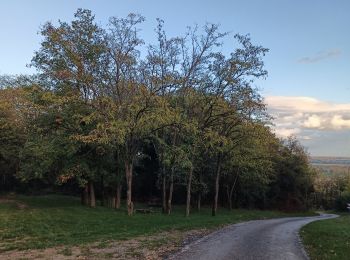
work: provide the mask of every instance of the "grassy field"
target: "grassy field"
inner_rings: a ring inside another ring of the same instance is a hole
[[[302,229],[301,234],[304,244],[311,258],[319,260],[324,259],[342,259],[346,260],[350,259],[350,213],[346,214],[342,214],[339,218],[327,220],[320,221],[309,224]]]
[[[20,250],[38,248],[45,248],[63,245],[79,245],[97,241],[118,240],[125,240],[137,236],[154,234],[161,231],[178,230],[189,230],[203,228],[213,228],[224,225],[248,220],[290,216],[295,215],[307,215],[311,213],[289,214],[273,211],[239,210],[230,211],[221,209],[216,217],[211,217],[209,207],[199,212],[194,211],[188,219],[184,217],[184,208],[175,206],[174,214],[166,216],[158,212],[147,215],[137,214],[128,218],[124,210],[116,210],[100,207],[93,209],[81,206],[77,198],[55,195],[49,196],[18,196],[13,200],[0,200],[0,252],[16,249]]]

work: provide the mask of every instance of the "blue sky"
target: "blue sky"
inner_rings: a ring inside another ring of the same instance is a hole
[[[205,1],[126,0],[122,1],[94,0],[33,0],[29,1],[3,0],[0,3],[0,26],[1,30],[0,53],[0,74],[30,73],[34,71],[24,66],[29,63],[34,51],[38,49],[40,41],[39,27],[47,21],[55,22],[59,19],[66,21],[71,20],[76,9],[80,7],[91,9],[100,23],[105,24],[109,16],[126,16],[129,12],[139,13],[147,17],[142,33],[147,42],[153,38],[157,16],[165,21],[166,30],[170,36],[182,34],[187,26],[196,23],[200,25],[206,22],[219,23],[223,31],[229,31],[233,34],[224,41],[223,52],[229,52],[234,46],[233,33],[250,34],[254,43],[262,45],[270,49],[265,61],[269,76],[265,81],[260,81],[256,83],[266,97],[271,111],[276,117],[276,131],[281,135],[292,133],[299,137],[313,155],[325,155],[350,156],[350,111],[346,105],[350,103],[350,14],[350,1],[330,0],[285,0]],[[282,106],[279,101],[287,98],[287,102],[306,106],[301,115],[293,106]],[[326,108],[319,111],[313,107],[309,110],[308,102]],[[288,97],[306,97],[313,98],[315,102],[298,98],[292,99]],[[290,116],[294,113],[294,118],[289,122]]]

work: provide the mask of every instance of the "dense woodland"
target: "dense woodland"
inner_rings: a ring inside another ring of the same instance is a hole
[[[219,205],[227,207],[270,208],[292,210],[307,209],[313,200],[315,171],[310,167],[307,154],[296,139],[281,140],[272,132],[273,120],[267,113],[264,101],[256,87],[256,80],[268,76],[262,59],[269,49],[253,44],[249,35],[236,35],[230,55],[220,52],[223,39],[229,36],[214,24],[190,27],[182,36],[168,38],[162,20],[157,21],[154,41],[148,44],[140,37],[140,26],[145,19],[141,15],[131,14],[125,18],[110,18],[106,27],[97,23],[89,10],[78,9],[72,22],[46,23],[41,29],[42,40],[40,49],[35,53],[30,65],[37,69],[37,74],[29,76],[1,76],[0,93],[0,190],[23,192],[68,192],[76,195],[81,194],[82,203],[92,207],[101,201],[102,205],[118,209],[125,200],[128,215],[134,214],[134,201],[160,205],[166,214],[171,214],[173,203],[186,205],[185,215],[189,216],[191,210],[200,210],[202,204],[211,206],[213,216],[217,213]]]

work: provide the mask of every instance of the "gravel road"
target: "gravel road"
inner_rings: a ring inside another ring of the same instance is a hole
[[[324,214],[314,217],[298,217],[251,221],[243,223],[232,225],[211,234],[190,244],[168,259],[185,260],[189,259],[194,260],[207,260],[238,259],[251,260],[255,259],[266,260],[283,260],[308,259],[306,254],[300,241],[298,233],[301,227],[311,222],[315,221],[337,217],[337,215],[329,214]]]

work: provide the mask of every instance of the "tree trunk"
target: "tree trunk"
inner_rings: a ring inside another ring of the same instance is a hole
[[[173,188],[174,184],[173,186],[174,171],[174,167],[172,167],[169,186],[169,191],[167,203],[167,214],[169,215],[171,214],[172,206],[172,202]]]
[[[226,193],[227,199],[228,209],[232,208],[231,207],[230,202],[229,189],[229,185],[225,185],[226,189]]]
[[[218,156],[216,172],[215,187],[215,193],[214,202],[212,210],[212,216],[215,216],[217,212],[218,202],[219,187],[219,183],[221,167],[221,154],[218,155]]]
[[[120,208],[121,200],[121,192],[122,188],[120,182],[119,184],[118,182],[117,187],[115,202],[115,208],[118,209]]]
[[[191,199],[191,185],[193,172],[193,168],[191,165],[188,178],[187,189],[186,207],[186,217],[188,217],[190,213]]]
[[[116,204],[116,202],[115,204],[116,198],[112,196],[109,196],[108,199],[108,207],[111,208],[115,208]]]
[[[132,182],[133,166],[132,162],[128,161],[126,161],[125,164],[125,168],[127,187],[127,211],[129,216],[131,216],[133,214],[133,210],[132,193]]]
[[[197,210],[200,211],[201,209],[201,191],[198,195],[197,206]]]
[[[90,205],[89,204],[89,187],[87,183],[84,188],[82,194],[83,192],[83,197],[82,195],[83,199],[82,204],[86,206]]]
[[[167,214],[170,215],[172,210],[172,201],[174,185],[174,181],[175,165],[175,154],[173,155],[172,164],[170,177],[169,184],[169,191],[167,203]],[[175,130],[173,138],[172,145],[175,146],[177,141],[177,131],[175,127]]]
[[[80,197],[81,205],[84,205],[84,189],[81,189],[81,195],[80,193],[81,196]]]
[[[101,206],[104,206],[105,198],[105,194],[104,179],[102,173],[101,176]]]
[[[234,183],[231,187],[229,194],[229,208],[231,211],[233,207],[232,204],[232,198],[235,185]]]
[[[197,209],[199,212],[201,208],[201,204],[202,190],[202,181],[203,183],[202,176],[203,174],[201,173],[203,173],[201,169],[199,177],[199,183],[200,185],[197,202]]]
[[[116,191],[115,196],[115,203],[114,207],[117,209],[119,209],[120,208],[121,200],[122,184],[121,186],[122,181],[121,179],[122,175],[121,172],[121,168],[118,162],[119,162],[119,154],[118,149],[115,154],[115,159],[117,163],[116,173],[117,183]]]
[[[166,196],[166,179],[165,170],[165,166],[163,163],[162,170],[162,213],[166,213],[167,204],[166,201],[167,203]]]
[[[92,181],[89,182],[89,186],[90,202],[90,207],[95,208],[96,206],[96,200],[95,195],[94,186]]]
[[[81,205],[83,205],[87,206],[89,203],[89,188],[86,184],[83,189],[82,187],[81,194]]]
[[[228,187],[230,186],[227,186],[228,196],[229,204],[229,208],[231,211],[233,207],[232,204],[232,200],[234,189],[236,185],[239,175],[239,168],[237,171],[237,174],[236,174],[234,182],[231,187],[230,191],[228,191]]]

